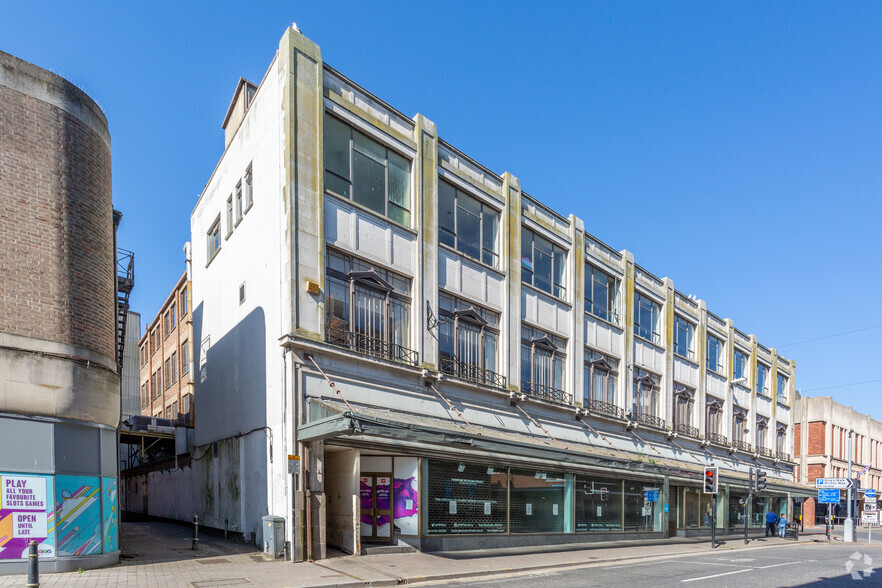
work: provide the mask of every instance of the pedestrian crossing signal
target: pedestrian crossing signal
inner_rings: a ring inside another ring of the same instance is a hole
[[[717,494],[719,485],[718,480],[718,467],[705,467],[704,472],[704,485],[703,494]]]

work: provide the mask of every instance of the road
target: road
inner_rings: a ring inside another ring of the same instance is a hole
[[[650,586],[654,588],[672,587],[689,588],[740,586],[749,587],[840,586],[882,586],[882,544],[812,544],[791,545],[760,549],[731,551],[727,550],[686,557],[676,556],[607,564],[553,571],[513,574],[506,576],[444,583],[448,585],[517,588],[534,588],[544,586],[559,588],[582,588],[586,586],[629,587]]]

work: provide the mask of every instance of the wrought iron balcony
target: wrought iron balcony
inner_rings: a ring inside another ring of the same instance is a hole
[[[638,413],[632,412],[631,415],[632,420],[644,425],[660,429],[665,429],[665,420],[657,416],[647,413]]]
[[[359,353],[399,363],[416,366],[419,362],[419,353],[398,344],[389,341],[342,329],[328,328],[326,332],[326,341],[332,345],[340,347]]]
[[[699,439],[699,429],[695,427],[680,423],[676,425],[674,430],[678,433],[692,438]]]
[[[751,452],[751,444],[747,442],[740,440],[734,440],[732,446],[737,450],[747,452]]]
[[[705,437],[707,441],[716,445],[724,446],[728,446],[728,441],[725,436],[714,433],[706,433]]]
[[[613,404],[598,400],[590,399],[586,401],[586,406],[589,411],[620,419],[625,419],[625,410]]]
[[[774,452],[770,449],[765,447],[759,446],[757,446],[757,453],[760,455],[767,457],[772,458],[775,456]]]
[[[492,371],[479,366],[459,361],[455,359],[442,357],[440,361],[440,367],[442,372],[462,379],[481,384],[485,384],[499,388],[505,388],[507,379],[503,376]]]
[[[531,382],[522,382],[522,392],[529,395],[551,402],[560,404],[571,405],[573,400],[572,395],[565,392],[565,391],[548,386]]]
[[[791,461],[791,457],[789,453],[779,451],[776,455],[778,460],[789,462]]]

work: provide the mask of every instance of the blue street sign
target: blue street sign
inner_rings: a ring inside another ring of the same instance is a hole
[[[822,504],[838,504],[840,501],[840,489],[818,489],[818,502]]]
[[[645,497],[645,501],[648,502],[656,502],[658,499],[659,491],[657,490],[653,490],[649,491],[644,491]]]
[[[875,489],[866,489],[863,495],[867,498],[872,498],[876,497],[877,494]]]

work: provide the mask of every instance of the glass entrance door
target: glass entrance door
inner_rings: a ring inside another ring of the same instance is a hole
[[[362,473],[360,480],[360,533],[363,541],[391,542],[392,488],[392,478],[391,473]]]

